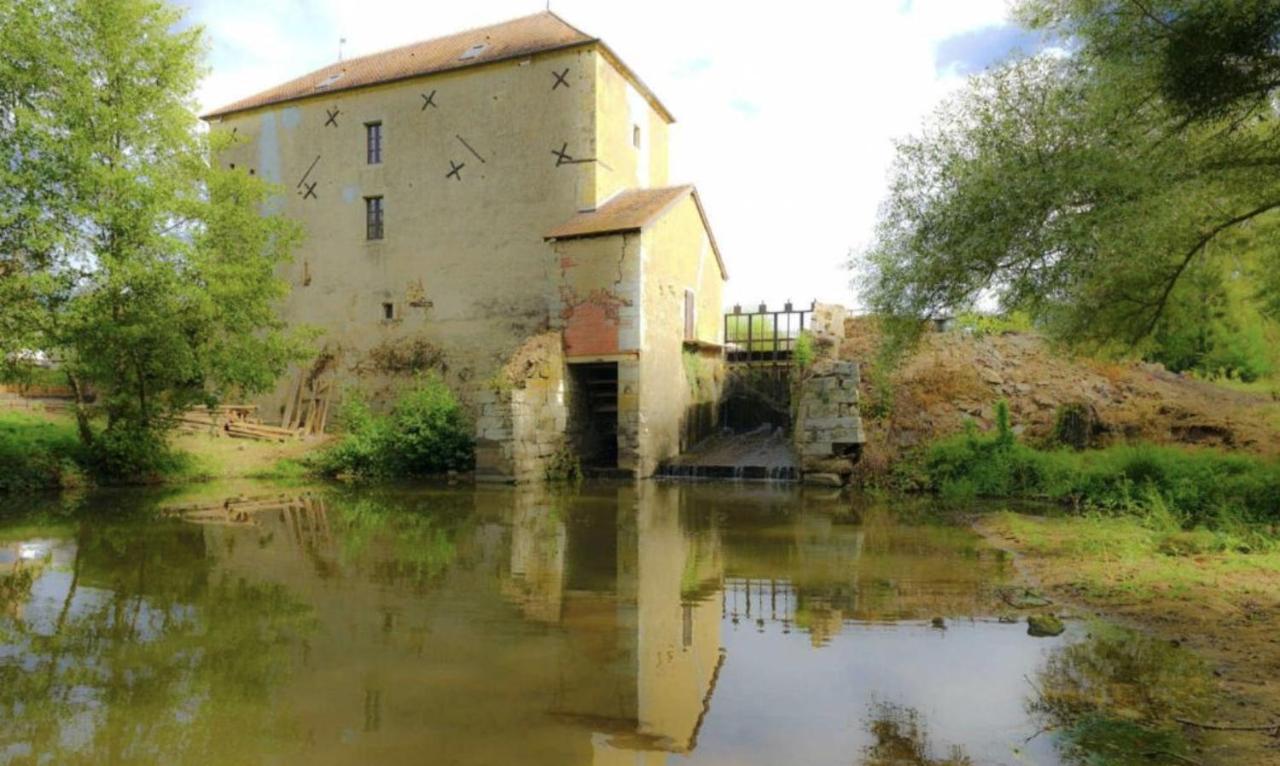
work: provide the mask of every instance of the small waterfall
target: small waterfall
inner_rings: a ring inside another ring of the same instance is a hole
[[[709,480],[783,482],[795,482],[800,480],[799,463],[784,430],[770,426],[764,426],[748,433],[722,433],[703,441],[687,452],[661,466],[656,474],[658,478],[673,480]]]

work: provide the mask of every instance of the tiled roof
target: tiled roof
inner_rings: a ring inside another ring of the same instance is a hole
[[[242,111],[318,95],[475,66],[551,51],[597,43],[619,69],[648,97],[658,111],[671,121],[670,115],[645,86],[612,53],[601,41],[582,32],[551,12],[544,12],[489,26],[477,28],[336,63],[204,114],[206,120]]]
[[[641,189],[630,189],[619,193],[594,210],[580,212],[545,235],[547,240],[583,238],[640,231],[659,219],[687,196],[692,196],[714,252],[723,277],[727,279],[727,271],[696,189],[691,185]]]

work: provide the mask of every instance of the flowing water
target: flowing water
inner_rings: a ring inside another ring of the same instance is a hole
[[[1131,653],[1074,625],[1059,638],[1031,638],[1025,624],[999,621],[1009,608],[1000,596],[1016,578],[1010,561],[966,529],[923,514],[780,486],[590,484],[573,491],[485,488],[353,490],[246,485],[227,498],[207,489],[201,498],[125,492],[62,499],[0,513],[0,763],[409,764],[633,765],[638,764],[1046,764],[1083,762],[1088,753],[1067,745],[1054,718],[1101,674],[1101,684],[1136,682]]]

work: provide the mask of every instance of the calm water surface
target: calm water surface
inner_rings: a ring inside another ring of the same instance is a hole
[[[633,765],[638,764],[1048,764],[1072,762],[1047,721],[1042,687],[1056,672],[1077,685],[1082,675],[1067,652],[1089,646],[1080,626],[1057,638],[1030,638],[1024,624],[1001,624],[1001,588],[1015,580],[1011,563],[967,530],[889,508],[782,489],[646,484],[588,485],[573,492],[488,488],[367,490],[240,488],[232,499],[118,492],[0,513],[0,763],[411,764]]]

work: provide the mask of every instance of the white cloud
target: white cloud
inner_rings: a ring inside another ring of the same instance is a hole
[[[945,38],[1002,22],[1007,16],[1006,0],[881,0],[875,3],[798,0],[783,4],[651,0],[641,5],[613,0],[554,0],[552,8],[571,23],[608,41],[677,116],[672,149],[672,181],[698,183],[731,273],[726,301],[743,303],[820,300],[854,302],[845,263],[848,251],[868,243],[892,158],[892,139],[916,130],[922,119],[960,80],[935,70],[935,46]],[[543,10],[538,0],[482,0],[464,4],[397,0],[190,0],[193,18],[207,26],[212,43],[211,74],[198,94],[203,108],[224,104],[333,61],[343,36],[347,55],[353,56]]]

